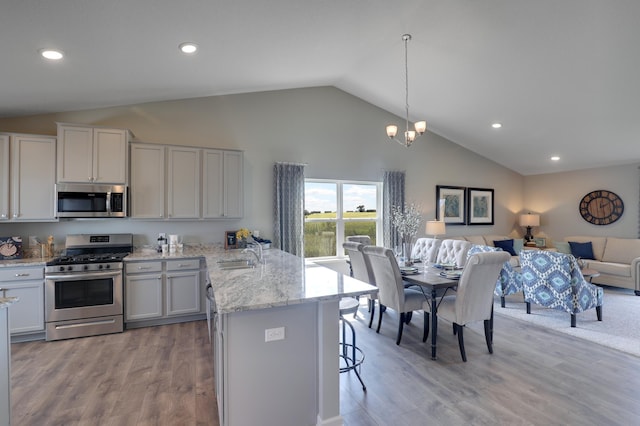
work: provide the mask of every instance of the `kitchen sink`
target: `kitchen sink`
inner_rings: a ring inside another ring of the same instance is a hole
[[[218,262],[219,268],[224,270],[233,269],[244,269],[255,268],[256,264],[252,259],[235,259],[231,260],[219,260]]]

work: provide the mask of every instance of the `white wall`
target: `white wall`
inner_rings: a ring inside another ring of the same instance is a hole
[[[135,244],[153,243],[158,231],[183,234],[186,242],[222,242],[224,231],[244,227],[261,230],[264,236],[271,237],[273,228],[272,179],[274,163],[280,161],[307,163],[306,177],[366,180],[381,180],[383,170],[406,170],[407,200],[421,204],[425,219],[435,218],[435,185],[449,185],[491,188],[495,190],[495,226],[448,226],[448,235],[492,233],[507,234],[514,230],[516,215],[522,208],[522,191],[524,180],[522,176],[434,134],[427,133],[408,148],[389,141],[385,133],[385,125],[392,122],[402,124],[402,119],[333,87],[320,87],[151,103],[84,111],[60,113],[0,120],[0,131],[21,132],[56,135],[55,121],[127,128],[140,140],[154,143],[237,149],[245,151],[245,219],[238,221],[175,222],[140,222],[132,220],[68,221],[52,224],[0,224],[0,235],[55,235],[57,244],[63,243],[65,234],[83,232],[130,232],[136,235]]]
[[[639,224],[638,220],[640,175],[638,164],[630,164],[570,172],[528,176],[524,180],[524,205],[527,210],[541,215],[541,227],[533,230],[534,235],[549,237],[553,240],[562,240],[564,236],[577,235],[610,236],[625,238],[638,238]],[[622,198],[625,208],[622,217],[613,224],[601,226],[588,223],[580,215],[578,206],[583,196],[592,191],[604,189],[614,192]]]

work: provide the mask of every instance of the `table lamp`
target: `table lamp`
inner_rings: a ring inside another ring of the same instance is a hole
[[[533,226],[540,226],[540,217],[538,214],[534,214],[528,213],[529,214],[524,214],[520,216],[519,222],[520,226],[526,227],[526,233],[524,237],[525,243],[533,241],[534,238],[531,232]]]
[[[432,235],[434,239],[439,235],[443,235],[446,233],[446,229],[445,222],[436,220],[426,221],[425,231],[427,235]]]

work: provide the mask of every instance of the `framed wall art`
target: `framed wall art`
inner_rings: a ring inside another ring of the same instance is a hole
[[[225,249],[233,249],[237,248],[237,243],[236,232],[238,231],[226,231],[225,234]]]
[[[436,185],[436,219],[441,220],[450,225],[464,225],[466,216],[466,208],[465,187],[450,186]]]
[[[467,188],[468,204],[468,216],[467,225],[494,225],[494,217],[493,213],[494,207],[494,189],[472,188]]]

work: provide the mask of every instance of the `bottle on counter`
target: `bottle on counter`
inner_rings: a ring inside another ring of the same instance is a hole
[[[158,237],[157,241],[158,245],[157,248],[157,252],[160,253],[162,252],[162,247],[167,244],[167,240],[165,236],[162,234]]]

